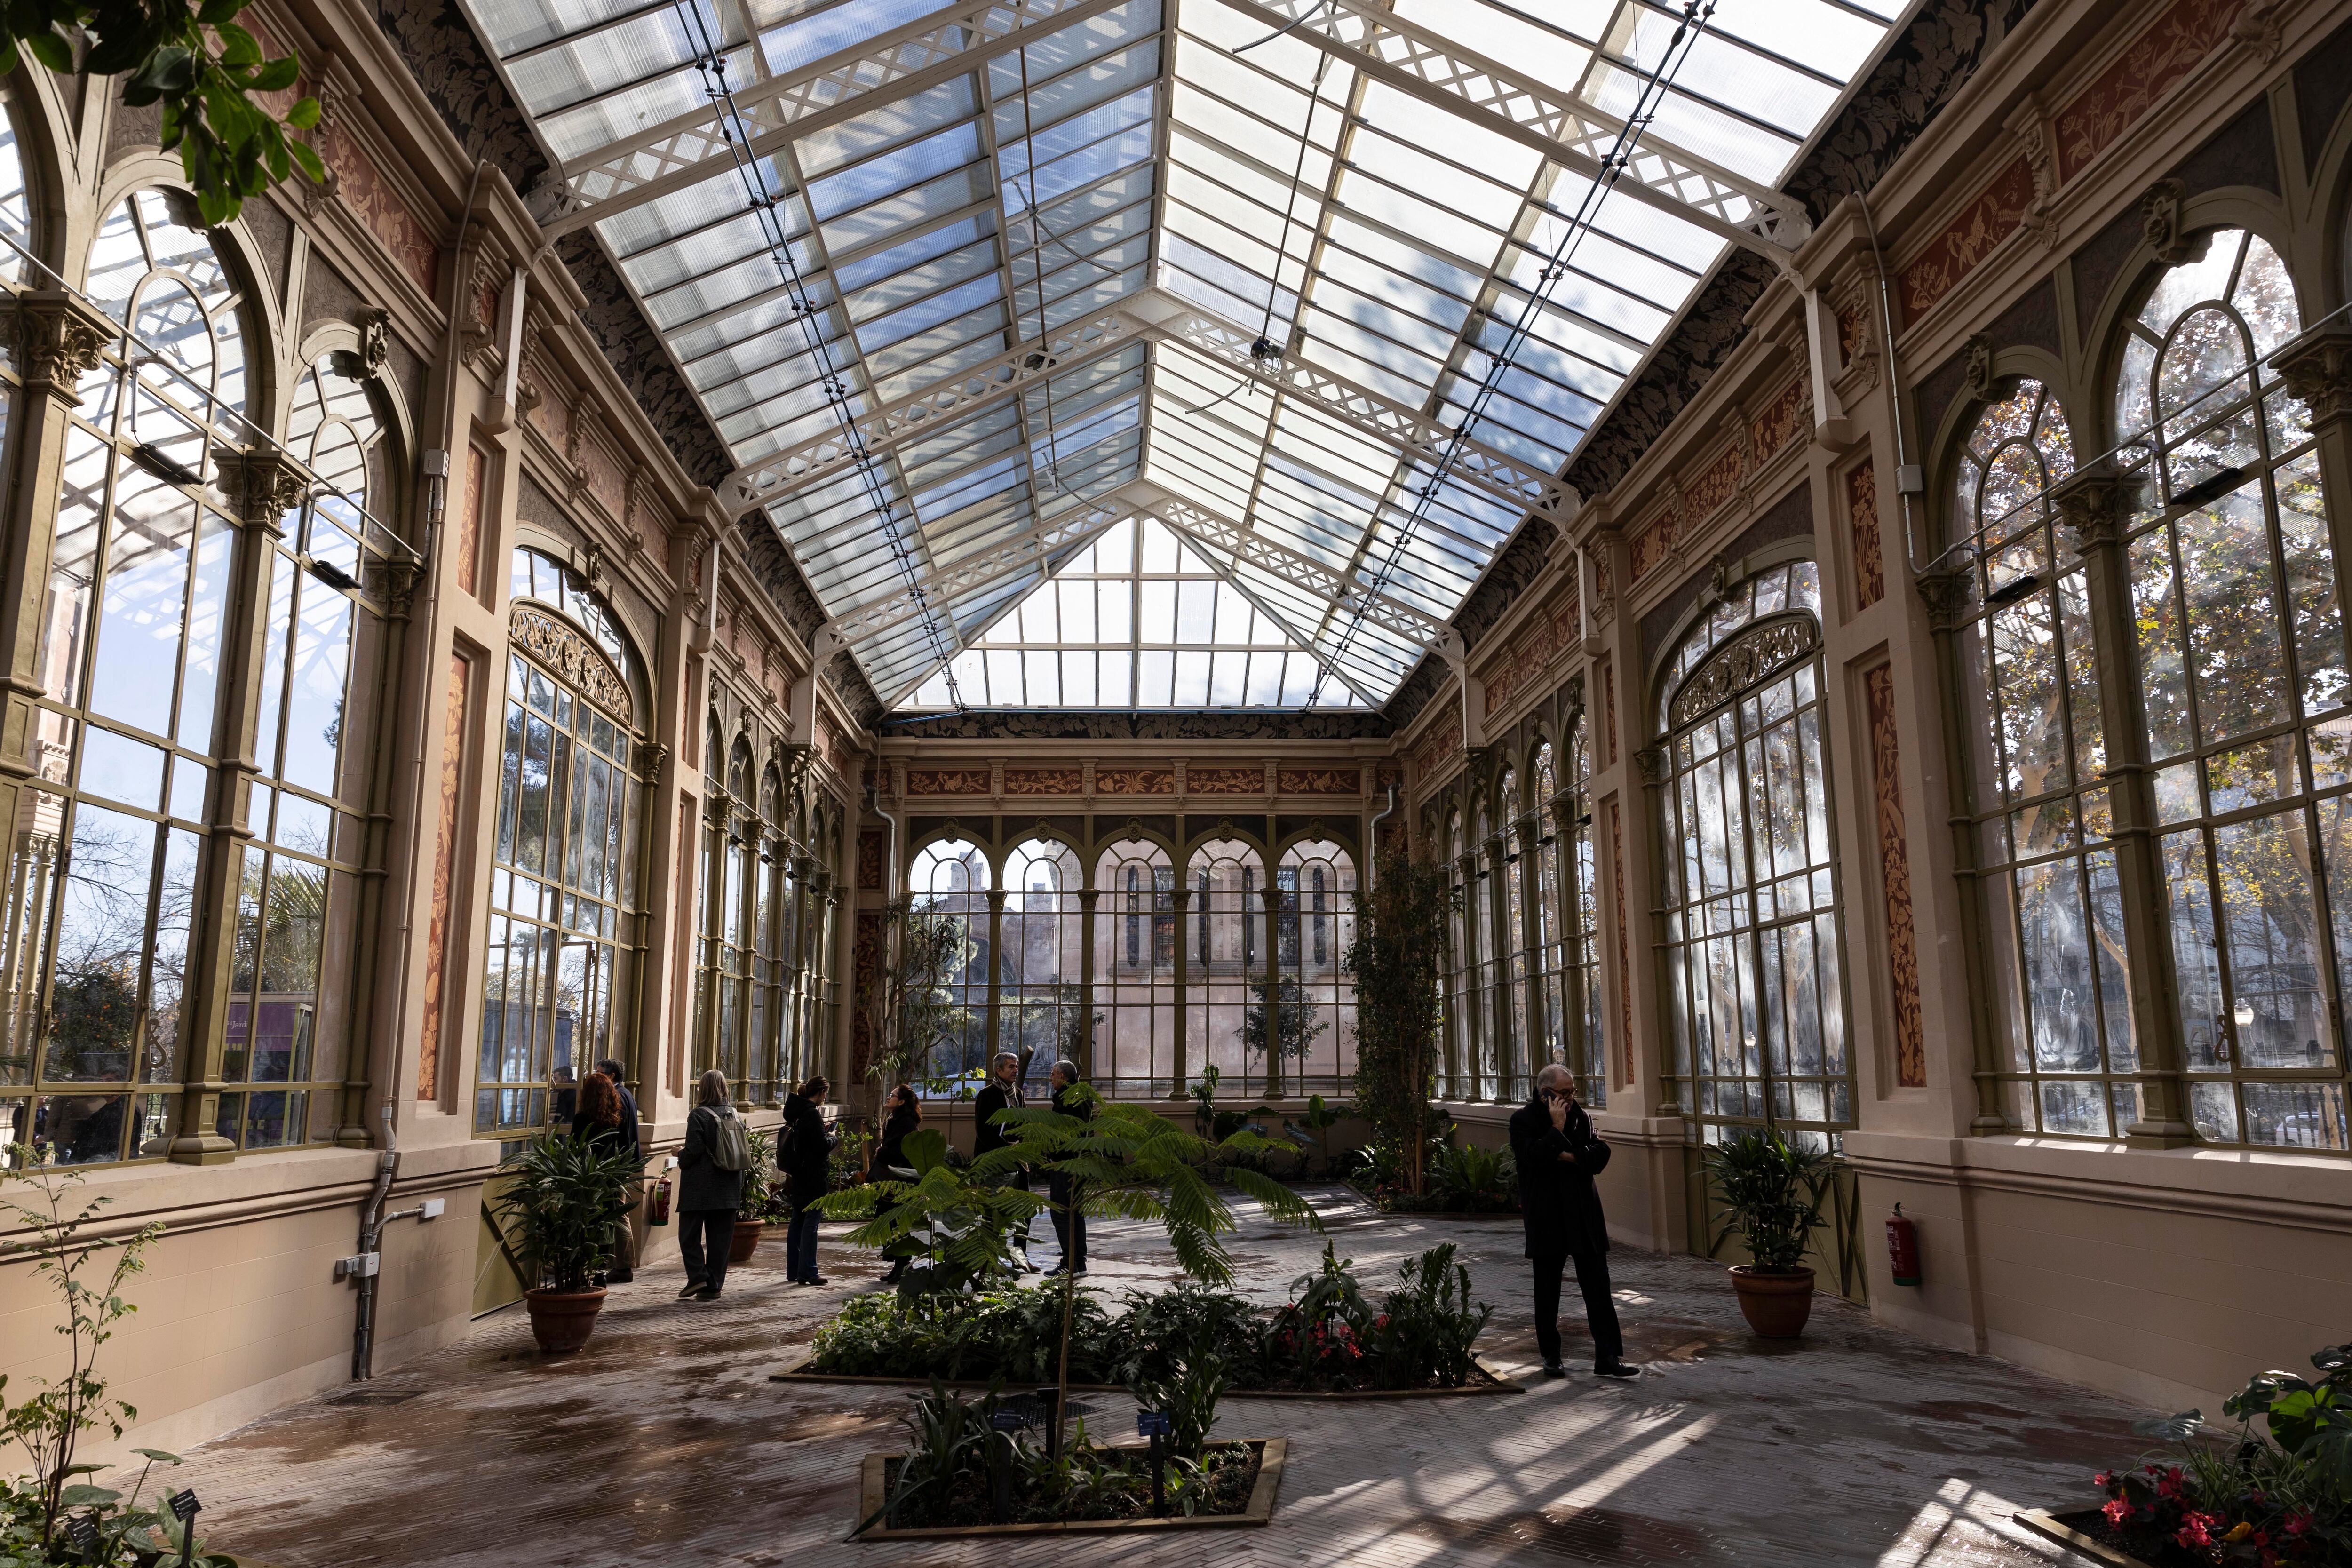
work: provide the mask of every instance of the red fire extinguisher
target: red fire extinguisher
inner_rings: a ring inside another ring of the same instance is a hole
[[[648,1205],[647,1223],[649,1226],[666,1226],[669,1223],[672,1199],[672,1181],[665,1175],[653,1189]]]
[[[1898,1286],[1916,1287],[1922,1284],[1917,1227],[1913,1220],[1904,1215],[1899,1202],[1886,1223],[1887,1238],[1893,1283]]]

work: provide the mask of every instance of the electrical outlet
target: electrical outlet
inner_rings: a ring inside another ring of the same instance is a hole
[[[425,1199],[421,1205],[420,1219],[430,1220],[441,1217],[446,1211],[446,1200],[438,1198]]]

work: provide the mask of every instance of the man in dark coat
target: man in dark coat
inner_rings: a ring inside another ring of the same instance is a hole
[[[992,1077],[974,1100],[975,1121],[974,1158],[1014,1142],[993,1120],[1002,1111],[1026,1108],[1022,1080],[1024,1062],[1014,1052],[1002,1051],[992,1061]],[[1033,1268],[1028,1253],[1028,1237],[1025,1225],[1018,1235],[1010,1239],[1023,1270]],[[1009,1179],[1009,1184],[1025,1192],[1032,1188],[1028,1168],[1023,1165]]]
[[[1594,1135],[1590,1119],[1575,1099],[1573,1077],[1565,1067],[1552,1063],[1538,1072],[1536,1096],[1510,1117],[1508,1140],[1516,1160],[1528,1258],[1533,1261],[1538,1341],[1545,1376],[1565,1377],[1557,1318],[1563,1268],[1573,1258],[1594,1344],[1596,1375],[1612,1378],[1638,1377],[1640,1370],[1622,1361],[1622,1342],[1612,1296],[1607,1265],[1608,1234],[1593,1177],[1606,1165],[1610,1149]]]
[[[1081,1276],[1087,1272],[1087,1246],[1085,1218],[1078,1206],[1078,1184],[1074,1177],[1056,1170],[1048,1173],[1048,1191],[1053,1208],[1053,1225],[1063,1253],[1061,1261],[1046,1273],[1050,1276],[1068,1271]],[[1064,1059],[1056,1063],[1051,1072],[1053,1110],[1086,1121],[1093,1116],[1093,1104],[1076,1092],[1081,1079],[1076,1064]]]
[[[794,1285],[817,1286],[827,1282],[818,1271],[817,1253],[820,1215],[815,1205],[830,1188],[830,1159],[839,1138],[826,1124],[821,1110],[829,1094],[829,1083],[823,1076],[814,1076],[786,1099],[777,1163],[793,1211],[787,1235],[787,1282]]]

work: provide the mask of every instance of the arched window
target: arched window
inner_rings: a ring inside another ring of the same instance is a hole
[[[773,1079],[766,1103],[777,1101],[803,1078],[797,1052],[798,1036],[793,1026],[788,1004],[793,923],[791,849],[786,835],[784,790],[782,772],[772,761],[763,770],[760,790],[758,890],[753,927],[756,950],[753,969],[752,1035],[772,1061]]]
[[[331,898],[348,899],[323,870],[332,849],[357,853],[336,830],[335,713],[305,707],[307,744],[304,790],[284,830],[271,820],[272,788],[252,790],[254,839],[229,870],[235,906],[199,907],[199,858],[217,758],[258,755],[272,773],[281,764],[272,727],[265,747],[221,725],[238,524],[205,481],[254,438],[242,419],[246,385],[242,289],[182,200],[148,190],[125,198],[107,217],[92,247],[90,291],[124,330],[87,377],[67,430],[26,754],[37,778],[20,799],[8,910],[9,1088],[0,1089],[0,1133],[70,1164],[162,1153],[180,1120],[175,1090],[193,1064],[182,1008],[194,1001],[187,955],[204,921],[236,919],[232,965],[245,997],[224,1068],[268,1087],[222,1097],[222,1132],[254,1146],[302,1142],[312,1136],[310,1094],[317,1082],[317,956]],[[26,179],[13,135],[0,156],[0,226],[19,237]],[[256,967],[286,983],[286,1005],[272,994],[266,1043],[252,1039]],[[299,835],[301,849],[273,884],[271,839]],[[315,1108],[329,1120],[334,1095]]]
[[[706,815],[705,921],[700,994],[705,998],[707,1032],[698,1037],[705,1061],[724,1072],[739,1101],[761,1105],[772,1100],[773,1056],[753,1016],[752,970],[758,880],[755,860],[761,833],[752,784],[752,755],[748,739],[740,735],[725,753],[725,793],[713,790]],[[709,734],[707,775],[719,773],[720,731],[714,720]]]
[[[1475,1038],[1475,1056],[1468,1065],[1473,1079],[1465,1091],[1470,1098],[1491,1099],[1498,1093],[1501,1080],[1498,1037],[1505,1019],[1498,991],[1496,925],[1497,868],[1492,816],[1483,792],[1476,800],[1473,852],[1475,866],[1468,889],[1468,918],[1472,931],[1472,985],[1476,994]]]
[[[2319,455],[2302,410],[2263,361],[2300,330],[2294,289],[2278,254],[2259,235],[2227,228],[2201,237],[2201,255],[2162,274],[2127,330],[2114,398],[2121,462],[2143,482],[2128,550],[2145,712],[2194,1126],[2209,1141],[2341,1150],[2347,1147],[2343,1053],[2336,1023],[2352,963],[2352,740],[2338,578],[2321,488]]]
[[[1106,1095],[1163,1099],[1181,1088],[1174,1081],[1176,926],[1173,870],[1165,849],[1148,840],[1125,838],[1108,847],[1097,862],[1097,886],[1105,889],[1098,900],[1096,946],[1096,1021],[1092,1082]]]
[[[1226,1085],[1240,1087],[1251,1081],[1254,1062],[1263,1081],[1263,1049],[1253,1058],[1245,1046],[1253,1028],[1263,1028],[1265,1009],[1269,999],[1264,934],[1265,914],[1264,866],[1257,850],[1239,839],[1213,839],[1196,847],[1190,863],[1192,887],[1186,1029],[1189,1064],[1194,1072],[1214,1064]]]
[[[1506,953],[1503,978],[1509,1002],[1506,1016],[1511,1033],[1497,1051],[1503,1073],[1496,1087],[1496,1098],[1511,1100],[1524,1100],[1532,1094],[1532,1062],[1537,1047],[1531,1033],[1533,1019],[1539,1016],[1540,999],[1532,995],[1536,964],[1531,953],[1533,911],[1528,893],[1529,849],[1536,838],[1534,821],[1524,816],[1517,771],[1507,768],[1498,787],[1502,818],[1501,867],[1501,945]]]
[[[1853,1124],[1852,1071],[1846,1037],[1839,907],[1822,733],[1818,574],[1812,562],[1774,567],[1738,585],[1687,633],[1662,678],[1656,714],[1670,748],[1671,779],[1662,796],[1667,984],[1674,999],[1670,1089],[1709,1143],[1745,1125],[1771,1125],[1812,1146],[1836,1148],[1838,1131]]]
[[[1280,908],[1277,917],[1277,984],[1273,1037],[1280,1054],[1279,1089],[1282,1093],[1339,1095],[1350,1084],[1356,1063],[1356,1029],[1353,980],[1339,969],[1339,959],[1354,940],[1355,868],[1348,851],[1335,841],[1320,839],[1296,842],[1286,850],[1277,869]],[[1253,1031],[1253,1066],[1262,1065],[1264,1030]]]
[[[602,600],[567,564],[525,546],[511,556],[509,637],[475,1131],[517,1137],[570,1115],[581,1074],[606,1056],[628,1062],[640,921],[637,864],[646,786],[633,770],[646,761],[636,737],[645,689],[642,666]]]
[[[1085,1065],[1088,1002],[1080,984],[1083,947],[1082,867],[1076,852],[1056,840],[1039,837],[1016,846],[1004,859],[1001,930],[998,1048],[1028,1053],[1034,1074],[1043,1075],[1060,1058]]]
[[[1569,734],[1568,763],[1570,823],[1563,860],[1570,892],[1566,910],[1570,1029],[1568,1061],[1579,1077],[1580,1098],[1591,1108],[1606,1107],[1608,1086],[1608,1041],[1599,963],[1599,894],[1589,784],[1590,770],[1586,712],[1578,709]]]
[[[1979,577],[1971,598],[1981,609],[1959,628],[1955,642],[1971,763],[1969,781],[1980,896],[2004,1068],[2018,1075],[2008,1110],[2019,1126],[2051,1132],[2106,1136],[2136,1115],[2136,1089],[2124,1083],[2113,1106],[2102,1074],[2137,1069],[2123,926],[2109,793],[2102,784],[2107,764],[2087,574],[2047,491],[2074,470],[2073,445],[2064,411],[2041,383],[2027,377],[1981,410],[1962,443],[1952,478],[1953,534],[1968,543]]]
[[[1468,1065],[1472,1060],[1473,999],[1474,974],[1468,932],[1471,895],[1460,810],[1449,811],[1444,842],[1453,882],[1453,897],[1449,921],[1449,952],[1445,993],[1445,1064],[1444,1093],[1446,1098],[1465,1098],[1473,1092]]]
[[[908,879],[910,902],[898,956],[904,999],[898,1010],[896,1053],[906,1064],[901,1075],[912,1082],[937,1084],[984,1070],[991,931],[989,861],[977,846],[959,838],[930,842],[917,853]]]

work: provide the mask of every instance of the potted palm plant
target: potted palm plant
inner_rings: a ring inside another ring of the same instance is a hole
[[[779,1183],[773,1133],[762,1131],[747,1134],[752,1162],[744,1173],[741,1204],[730,1239],[730,1264],[740,1264],[752,1257],[770,1223],[788,1223],[791,1208]]]
[[[1815,1273],[1802,1263],[1812,1230],[1821,1225],[1833,1168],[1826,1152],[1797,1147],[1775,1131],[1752,1131],[1706,1150],[1705,1170],[1722,1194],[1724,1206],[1713,1241],[1717,1247],[1736,1232],[1748,1250],[1750,1261],[1729,1269],[1743,1314],[1759,1336],[1780,1338],[1800,1337],[1810,1317]]]
[[[578,1140],[553,1131],[530,1145],[504,1172],[510,1181],[496,1205],[529,1273],[539,1283],[524,1292],[533,1332],[543,1352],[574,1352],[587,1342],[606,1293],[593,1279],[604,1265],[616,1223],[642,1171],[639,1156],[608,1141]]]

